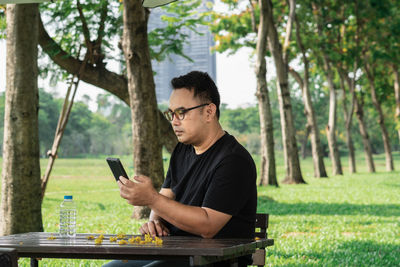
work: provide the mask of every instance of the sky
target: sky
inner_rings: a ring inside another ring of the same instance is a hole
[[[217,79],[216,83],[219,89],[221,97],[221,102],[227,104],[229,108],[234,108],[243,106],[254,105],[256,104],[256,99],[255,95],[256,89],[256,80],[254,72],[254,58],[250,60],[251,50],[243,48],[233,55],[229,56],[225,53],[216,53]],[[104,90],[85,83],[81,82],[78,89],[76,97],[77,100],[81,100],[83,95],[89,95],[92,100],[90,107],[93,111],[95,106],[95,101],[97,94],[106,92]],[[6,44],[5,40],[0,40],[0,90],[1,92],[5,91],[6,79]],[[48,92],[57,92],[60,97],[66,94],[67,85],[63,83],[58,84],[55,88],[50,86],[48,80],[39,79],[38,84]],[[223,9],[219,1],[216,1],[216,8]]]

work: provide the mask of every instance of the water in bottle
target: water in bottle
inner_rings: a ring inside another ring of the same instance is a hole
[[[61,237],[64,238],[74,238],[76,234],[76,207],[74,202],[73,201],[73,197],[69,195],[65,196],[64,197],[64,201],[61,203],[60,208],[60,217],[59,232]]]

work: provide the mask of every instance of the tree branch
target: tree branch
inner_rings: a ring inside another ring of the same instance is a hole
[[[82,29],[85,40],[86,46],[89,50],[91,47],[91,43],[90,33],[88,28],[87,23],[82,10],[82,7],[79,0],[77,0],[77,7],[79,14],[80,19],[82,23]]]
[[[259,32],[258,31],[256,23],[255,11],[254,6],[252,0],[249,0],[249,4],[251,12],[251,16],[252,28],[255,33]]]
[[[100,20],[99,27],[97,35],[98,35],[96,41],[95,40],[96,47],[98,44],[99,48],[100,48],[104,34],[105,25],[105,21],[107,17],[108,6],[108,2],[106,1],[104,1],[101,10],[101,15]]]
[[[129,98],[127,84],[127,79],[123,76],[107,70],[103,67],[94,67],[90,65],[87,65],[79,78],[83,81],[103,89],[115,95],[129,105]],[[74,74],[78,74],[82,63],[82,61],[73,57],[66,52],[50,37],[45,29],[41,18],[39,18],[39,43],[45,53],[58,65],[69,73]]]
[[[294,68],[289,67],[289,72],[292,76],[298,83],[302,91],[303,91],[304,87],[303,89],[304,85],[303,80],[298,72],[293,69]]]
[[[294,0],[289,0],[289,15],[286,27],[286,32],[285,39],[282,52],[283,52],[285,62],[288,63],[288,50],[290,45],[290,41],[293,25],[293,23],[295,15],[295,11],[296,1]]]

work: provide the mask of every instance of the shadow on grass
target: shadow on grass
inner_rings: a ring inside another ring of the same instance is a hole
[[[400,205],[388,204],[373,204],[369,205],[345,203],[319,203],[315,202],[307,203],[283,203],[272,201],[265,197],[258,197],[258,210],[267,212],[271,215],[345,215],[366,215],[387,217],[392,216],[400,216]]]
[[[278,257],[283,262],[290,261],[290,264],[277,264],[280,266],[399,266],[400,258],[400,246],[395,244],[381,243],[370,241],[353,240],[340,242],[338,244],[333,244],[326,251],[322,252],[306,251],[308,252],[286,253],[273,249],[267,249],[267,265],[270,261],[268,257],[274,258]],[[298,263],[294,263],[292,259],[297,259]]]

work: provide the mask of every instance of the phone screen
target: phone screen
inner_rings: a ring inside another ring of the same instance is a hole
[[[114,176],[116,181],[119,181],[119,177],[122,176],[128,179],[130,179],[129,178],[122,164],[118,158],[107,158],[106,160]]]

